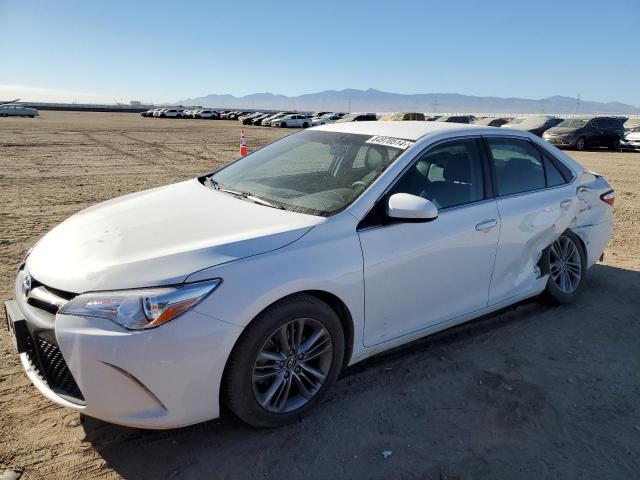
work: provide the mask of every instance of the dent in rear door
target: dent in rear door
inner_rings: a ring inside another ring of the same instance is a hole
[[[526,291],[532,287],[541,274],[538,264],[542,251],[569,227],[575,215],[577,204],[575,197],[575,187],[569,185],[565,186],[498,198],[497,203],[501,221],[500,235],[489,297],[489,304],[495,304]]]

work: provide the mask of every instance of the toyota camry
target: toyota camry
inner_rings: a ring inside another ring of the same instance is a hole
[[[10,331],[28,378],[43,395],[62,406],[114,423],[145,428],[171,428],[219,417],[222,403],[251,426],[272,427],[295,421],[322,402],[344,368],[377,353],[538,295],[558,304],[572,302],[584,287],[588,270],[602,255],[611,234],[614,191],[603,177],[589,171],[561,151],[528,132],[452,123],[406,121],[335,123],[292,134],[219,169],[198,178],[113,199],[77,213],[50,231],[30,250],[19,269],[15,284],[15,299],[4,302]]]

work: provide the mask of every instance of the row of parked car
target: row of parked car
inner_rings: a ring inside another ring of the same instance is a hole
[[[205,119],[216,119],[220,118],[220,113],[214,110],[205,108],[187,109],[177,107],[165,108],[154,108],[141,113],[139,114],[144,117],[165,118],[182,118]]]
[[[434,121],[471,124],[522,130],[530,132],[543,138],[550,143],[561,148],[573,148],[577,150],[593,147],[607,147],[613,149],[640,149],[640,118],[631,118],[610,116],[562,118],[544,115],[524,117],[476,117],[472,115],[430,116],[417,112],[402,112],[379,116],[373,113],[317,112],[313,114],[293,111],[269,112],[252,112],[236,110],[217,111],[205,108],[188,109],[177,107],[154,108],[142,113],[144,117],[167,118],[220,119],[237,120],[243,125],[269,126],[284,128],[303,128],[339,122],[366,121]]]
[[[312,114],[297,112],[286,111],[275,113],[264,113],[258,112],[241,115],[235,117],[244,125],[257,125],[279,127],[283,128],[294,127],[299,127],[304,128],[333,123],[360,121],[376,121],[377,117],[375,113],[356,113],[334,112],[317,112]]]

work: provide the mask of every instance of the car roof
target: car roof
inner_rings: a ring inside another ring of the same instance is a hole
[[[429,134],[463,130],[469,133],[477,132],[478,133],[490,131],[495,132],[497,127],[487,127],[468,124],[451,123],[445,122],[405,121],[401,122],[367,121],[353,122],[337,123],[313,127],[313,130],[317,130],[368,135],[380,135],[412,140],[417,140],[422,137]]]

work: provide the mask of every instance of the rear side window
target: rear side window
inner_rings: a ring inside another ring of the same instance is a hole
[[[550,159],[545,155],[543,156],[547,182],[547,186],[550,187],[558,186],[567,183],[563,175]]]
[[[545,173],[540,152],[527,141],[516,139],[487,138],[492,156],[496,180],[498,196],[502,196],[542,189],[546,187]]]

